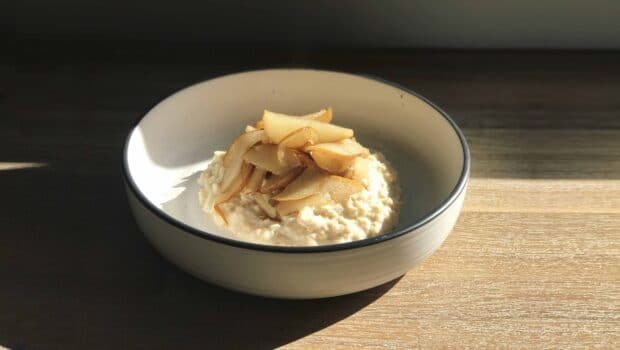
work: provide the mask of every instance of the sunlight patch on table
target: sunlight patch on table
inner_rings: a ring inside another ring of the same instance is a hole
[[[602,179],[514,179],[482,178],[476,177],[471,179],[469,185],[463,209],[465,211],[490,212],[534,212],[557,213],[620,213],[620,180]]]
[[[0,171],[11,170],[17,170],[44,167],[48,165],[47,163],[35,162],[0,162]]]

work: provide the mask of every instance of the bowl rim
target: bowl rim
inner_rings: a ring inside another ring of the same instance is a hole
[[[173,93],[160,100],[151,108],[134,122],[126,137],[123,150],[122,175],[128,188],[137,200],[146,208],[160,219],[181,230],[200,238],[234,247],[257,251],[281,253],[323,253],[360,248],[384,242],[404,235],[426,225],[447,210],[457,199],[465,189],[468,181],[470,170],[470,150],[464,135],[454,120],[444,111],[424,96],[400,84],[370,74],[356,74],[333,70],[308,68],[296,68],[275,68],[246,70],[222,75],[192,84]],[[452,127],[460,141],[463,154],[463,165],[456,185],[447,197],[434,209],[424,217],[400,229],[391,231],[372,237],[351,242],[313,246],[282,246],[261,244],[232,239],[214,234],[191,226],[171,216],[153,204],[140,190],[129,172],[128,149],[132,134],[141,121],[149,115],[151,111],[164,101],[184,91],[206,82],[218,79],[244,74],[271,71],[299,71],[316,72],[345,75],[365,79],[387,85],[400,90],[405,93],[418,98],[437,111]]]

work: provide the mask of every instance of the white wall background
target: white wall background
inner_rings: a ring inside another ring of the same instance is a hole
[[[321,46],[413,48],[578,48],[620,49],[620,0],[436,0],[415,0],[375,1],[370,0],[260,1],[229,1],[139,0],[135,1],[21,0],[16,3],[15,27],[18,35],[52,36],[123,39],[142,39],[203,42],[208,43],[262,43],[301,46],[316,45]]]

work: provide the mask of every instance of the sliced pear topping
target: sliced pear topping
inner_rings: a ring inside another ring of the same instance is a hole
[[[353,162],[354,158],[340,157],[336,157],[331,153],[320,150],[316,150],[311,153],[312,158],[317,165],[319,167],[325,170],[330,173],[337,174],[341,174],[345,172],[349,169]]]
[[[300,117],[304,119],[307,119],[314,120],[326,123],[330,123],[333,117],[333,111],[331,107],[326,108],[328,109],[323,109],[318,112],[313,113],[301,116]]]
[[[357,157],[353,162],[352,166],[348,169],[345,175],[347,178],[361,182],[368,178],[369,171],[370,165],[370,160],[367,158]]]
[[[277,145],[267,144],[262,144],[254,147],[247,152],[244,156],[244,160],[260,168],[262,168],[276,175],[281,175],[287,172],[291,169],[300,166],[305,165],[312,162],[309,156],[302,152],[292,149],[283,149],[281,158],[278,157],[279,150]]]
[[[311,120],[327,123],[331,122],[333,115],[333,111],[331,107],[326,108],[328,109],[321,109],[320,111],[303,115],[290,115],[283,113],[278,113],[266,110],[264,110],[263,114],[263,118],[256,125],[261,125],[266,115],[270,115],[281,116]]]
[[[304,198],[296,200],[284,201],[278,203],[275,207],[277,211],[280,216],[284,216],[299,211],[305,207],[310,206],[314,207],[318,207],[326,204],[331,203],[331,197],[326,193],[318,193],[311,196]]]
[[[350,139],[346,139],[338,142],[327,143],[323,143],[305,147],[305,150],[310,153],[313,159],[319,167],[331,173],[337,174],[341,174],[347,171],[352,166],[354,158],[361,156],[365,156],[369,154],[368,150],[355,141]]]
[[[222,220],[225,224],[226,225],[228,225],[228,221],[224,210],[223,210],[219,204],[214,206],[214,211]]]
[[[305,146],[314,145],[318,140],[318,134],[316,130],[311,127],[302,127],[302,128],[295,130],[285,137],[279,144],[279,146],[290,148],[301,148]]]
[[[265,176],[267,172],[268,171],[264,169],[259,167],[255,167],[244,189],[244,192],[248,193],[257,192],[260,187],[261,186]]]
[[[275,219],[279,216],[278,215],[276,208],[272,206],[269,202],[269,196],[265,194],[257,193],[252,193],[251,195],[258,205],[268,217]]]
[[[275,200],[282,201],[297,200],[311,196],[320,192],[322,183],[330,176],[323,172],[316,166],[312,166],[307,168],[292,182],[280,193],[274,197]]]
[[[312,152],[318,150],[333,154],[334,157],[342,157],[351,158],[359,156],[365,156],[369,155],[369,150],[361,145],[356,141],[352,139],[344,139],[337,142],[319,143],[321,144],[310,145],[305,147],[304,150],[308,152]]]
[[[314,128],[308,127],[304,127],[294,131],[283,139],[278,145],[278,159],[282,160],[284,158],[285,152],[287,148],[291,148],[295,149],[314,144],[318,139],[318,134]]]
[[[363,190],[363,185],[358,181],[334,175],[326,175],[319,171],[317,175],[312,175],[317,173],[312,170],[306,174],[307,169],[298,179],[302,182],[309,181],[301,179],[303,176],[313,180],[308,182],[306,187],[302,187],[298,184],[294,185],[297,180],[289,185],[283,192],[274,198],[280,201],[276,206],[278,213],[282,216],[301,210],[304,206],[312,206],[317,207],[334,202],[344,202],[352,195]],[[310,196],[304,196],[308,193],[312,193]],[[284,200],[283,198],[292,198],[289,200]],[[289,192],[289,186],[293,188]]]
[[[321,192],[328,193],[333,200],[337,202],[343,202],[347,200],[352,195],[365,189],[361,182],[343,177],[334,175],[330,175],[327,180],[323,182],[321,188]]]
[[[284,188],[296,178],[300,175],[304,168],[300,167],[291,169],[289,172],[281,175],[276,175],[272,174],[272,176],[266,179],[259,190],[262,193],[270,193]]]
[[[232,184],[237,178],[242,168],[243,162],[243,155],[253,146],[262,140],[265,134],[264,130],[258,130],[242,134],[230,145],[223,159],[223,164],[224,170],[223,179],[221,185],[221,191],[227,191]]]
[[[243,162],[241,170],[238,176],[234,180],[227,190],[221,191],[215,199],[214,202],[216,204],[220,204],[227,201],[231,198],[239,193],[245,186],[250,177],[253,167],[253,166],[247,163]]]
[[[291,168],[285,163],[280,161],[277,156],[278,146],[269,144],[262,144],[254,147],[244,154],[244,160],[248,162],[275,174],[281,174],[286,172]]]
[[[353,130],[331,124],[333,113],[331,107],[315,113],[299,116],[293,116],[264,110],[263,118],[255,126],[249,125],[245,127],[245,133],[237,138],[229,147],[223,159],[224,174],[219,193],[214,202],[214,210],[226,223],[225,211],[221,205],[243,191],[251,196],[262,210],[271,218],[294,213],[306,206],[320,206],[330,203],[346,201],[353,194],[363,190],[362,182],[368,178],[369,162],[365,157],[369,155],[369,150],[358,143],[353,137]]]
[[[220,206],[220,204],[225,203],[233,197],[239,194],[239,193],[245,186],[251,174],[253,166],[247,163],[242,162],[241,172],[237,176],[227,190],[220,192],[217,196],[214,201],[214,211],[222,218],[225,223],[228,223],[223,210]]]
[[[301,166],[305,167],[316,166],[315,162],[312,159],[309,155],[299,150],[291,149],[287,149],[284,153],[284,162],[292,166]]]
[[[310,119],[299,118],[283,115],[275,114],[271,114],[265,114],[263,118],[265,131],[269,140],[274,143],[280,143],[286,136],[299,129],[306,127],[311,127],[317,132],[318,136],[317,143],[333,142],[352,137],[354,130]]]

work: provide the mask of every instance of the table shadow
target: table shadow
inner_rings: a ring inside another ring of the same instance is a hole
[[[167,262],[154,251],[137,228],[127,206],[120,175],[72,169],[52,165],[35,169],[0,171],[0,190],[7,205],[2,216],[3,229],[0,235],[0,281],[0,341],[0,345],[18,349],[43,348],[81,349],[116,348],[148,349],[193,348],[274,348],[297,340],[346,318],[373,302],[396,284],[397,280],[369,290],[346,296],[315,300],[280,300],[256,297],[229,291],[203,282],[181,271]]]

